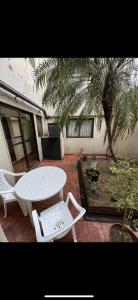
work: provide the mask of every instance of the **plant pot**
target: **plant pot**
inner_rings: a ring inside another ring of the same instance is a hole
[[[96,189],[90,188],[90,189],[92,193],[96,193]]]
[[[87,174],[92,181],[97,182],[98,181],[99,173],[100,175],[99,171],[96,171],[92,169],[87,169],[86,173],[87,171]]]
[[[132,223],[134,222],[132,221],[128,222],[131,224],[129,224],[132,230],[136,232],[138,232],[138,227]]]
[[[85,155],[82,155],[81,159],[82,161],[86,161],[87,159],[87,155],[83,154]]]
[[[118,194],[114,194],[111,196],[111,200],[114,202],[117,202],[120,198]]]
[[[113,242],[122,242],[122,224],[118,223],[114,224],[113,224],[110,229],[110,241]],[[138,238],[136,236],[133,232],[134,231],[130,230],[126,225],[125,228],[125,235],[126,233],[129,240],[125,241],[128,242],[138,242]]]

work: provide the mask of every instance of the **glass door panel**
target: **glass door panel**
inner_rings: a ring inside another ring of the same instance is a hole
[[[35,133],[34,128],[33,117],[31,114],[25,113],[16,108],[15,109],[5,105],[1,104],[0,105],[0,114],[4,132],[7,145],[10,155],[13,166],[14,171],[17,172],[23,172],[29,170],[33,163],[37,160],[38,160],[38,155],[36,143]]]
[[[34,128],[33,119],[32,115],[28,114],[21,113],[21,124],[23,131],[24,140],[26,149],[26,153],[29,166],[32,166],[33,163],[38,160],[37,151],[35,137]]]
[[[25,155],[23,147],[23,143],[20,129],[19,120],[19,116],[18,111],[17,111],[13,109],[1,106],[0,105],[0,110],[2,123],[5,136],[7,143],[7,144],[11,158],[13,164],[24,158]]]

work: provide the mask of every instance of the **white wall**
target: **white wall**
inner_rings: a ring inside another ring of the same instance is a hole
[[[96,116],[94,119],[94,127],[93,138],[67,138],[66,135],[66,128],[64,127],[63,131],[63,135],[61,135],[61,149],[62,159],[65,153],[66,154],[78,154],[82,153],[89,154],[106,155],[107,153],[108,143],[107,139],[105,145],[104,142],[104,138],[106,127],[104,119],[102,124],[101,131],[97,131],[96,121],[97,123]],[[122,140],[119,138],[114,146],[114,149],[115,153],[119,153],[125,155],[136,158],[138,159],[138,124],[132,136],[129,136],[126,140]],[[54,118],[50,118],[47,123],[52,123],[54,122]]]
[[[106,126],[105,125],[105,121],[103,120],[101,131],[98,131],[96,125],[97,120],[94,117],[94,125],[93,138],[67,138],[66,135],[66,131],[65,127],[63,132],[64,138],[64,142],[65,154],[78,154],[82,153],[89,154],[99,154],[103,155],[107,153],[107,141],[104,145],[103,140]]]
[[[34,116],[34,123],[36,135],[36,137],[38,149],[39,160],[42,160],[43,158],[42,150],[41,143],[41,139],[38,135],[38,131],[37,126],[36,117],[34,114],[33,118]]]
[[[119,138],[114,146],[114,149],[116,153],[119,153],[123,155],[127,155],[133,158],[134,158],[138,159],[138,123],[137,125],[133,134],[133,135],[130,136],[126,139],[121,140],[121,138]]]
[[[9,153],[6,141],[4,135],[3,128],[1,123],[1,119],[0,121],[0,169],[4,169],[8,170],[13,171],[13,169]],[[12,184],[14,184],[14,180],[11,176],[9,179],[9,182]]]
[[[28,97],[33,101],[37,102],[40,106],[41,104],[41,98],[42,92],[40,91],[41,90],[37,91],[36,90],[33,77],[33,68],[29,61],[29,58],[0,58],[0,79],[21,93]]]

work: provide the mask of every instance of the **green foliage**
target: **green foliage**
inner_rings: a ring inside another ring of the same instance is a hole
[[[128,90],[119,91],[121,92],[116,96],[116,100],[114,104],[114,119],[113,140],[115,141],[119,135],[123,140],[124,136],[126,139],[128,135],[133,134],[134,130],[138,120],[138,87],[136,86]]]
[[[134,209],[136,208],[136,202],[138,198],[138,188],[137,184],[138,174],[138,169],[136,165],[134,160],[129,160],[129,158],[126,158],[122,156],[117,156],[117,160],[115,161],[111,161],[110,170],[112,175],[110,177],[108,183],[108,190],[111,194],[111,195],[115,194],[119,194],[119,199],[116,204],[118,209],[125,210],[126,208],[125,222],[126,222],[131,219],[132,219]]]
[[[97,170],[97,161],[95,161],[91,163],[90,168],[95,171]]]
[[[138,228],[138,219],[134,219],[133,221],[133,225]]]
[[[99,130],[101,128],[103,112],[103,105],[102,101],[104,96],[105,98],[108,115],[113,124],[112,129],[111,136],[114,141],[120,134],[123,139],[124,134],[132,134],[138,119],[138,89],[132,82],[132,76],[134,76],[137,71],[134,58],[48,58],[36,68],[34,73],[37,88],[45,88],[42,99],[45,104],[51,105],[56,108],[55,115],[59,117],[57,121],[61,124],[61,128],[67,123],[68,117],[74,115],[81,107],[80,117],[93,114],[97,115],[98,119],[97,126]],[[108,136],[105,133],[105,138]]]
[[[88,180],[89,186],[92,192],[95,192],[96,191],[97,183],[97,182],[92,181],[91,178],[88,177]]]

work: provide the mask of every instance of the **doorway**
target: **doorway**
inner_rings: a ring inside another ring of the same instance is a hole
[[[33,116],[31,113],[25,112],[7,105],[0,104],[0,113],[4,132],[9,152],[13,166],[14,171],[17,172],[21,172],[30,170],[30,169],[34,163],[38,161],[38,153],[35,133]]]

